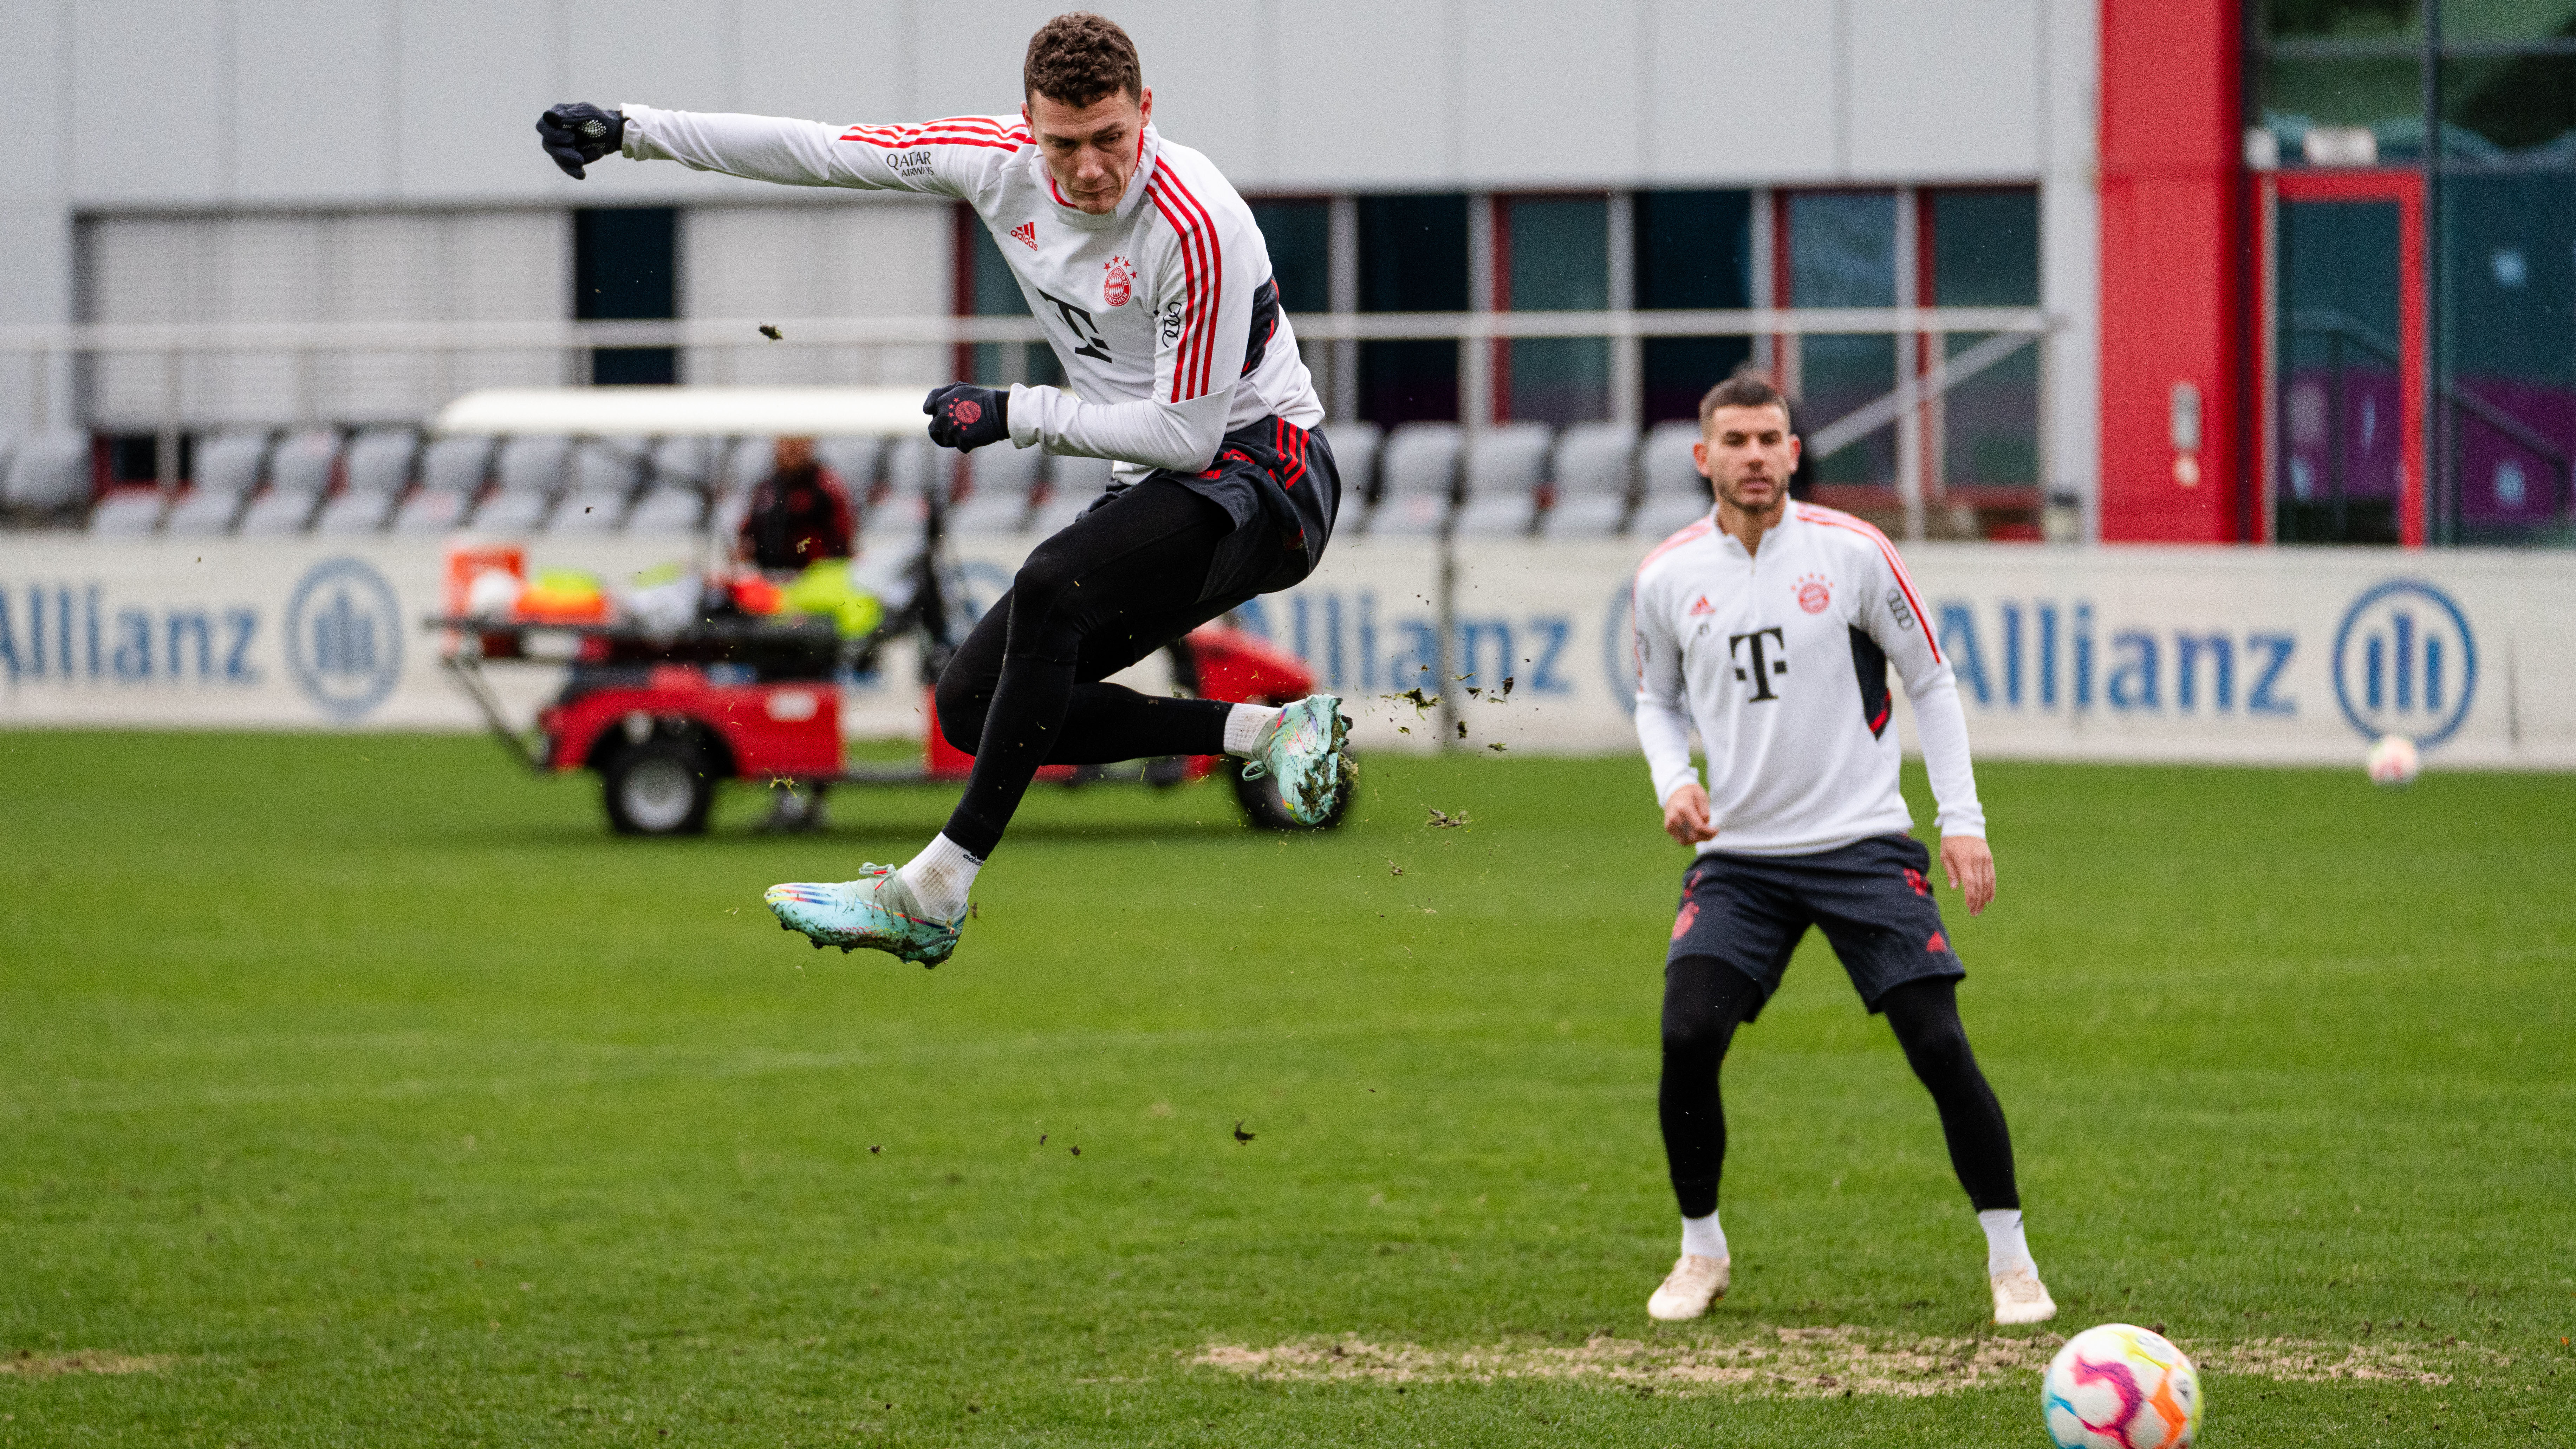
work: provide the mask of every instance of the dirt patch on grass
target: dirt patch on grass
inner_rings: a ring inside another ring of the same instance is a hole
[[[1451,1349],[1377,1343],[1354,1337],[1305,1339],[1263,1348],[1221,1343],[1205,1346],[1190,1362],[1252,1377],[1295,1382],[1482,1383],[1519,1379],[1572,1381],[1619,1389],[1700,1393],[1730,1391],[1784,1397],[1923,1396],[1949,1393],[2042,1371],[2065,1339],[2055,1334],[1943,1338],[1841,1326],[1816,1328],[1773,1328],[1729,1340],[1627,1339],[1605,1334],[1576,1345],[1533,1340]],[[2433,1385],[2452,1383],[2454,1365],[2434,1362],[2435,1351],[2400,1345],[2350,1345],[2271,1338],[2194,1354],[2205,1372],[2289,1380],[2366,1379]]]
[[[111,1375],[158,1372],[176,1361],[173,1357],[157,1355],[140,1356],[95,1350],[44,1354],[24,1349],[0,1357],[0,1374],[28,1378],[43,1378],[82,1373]]]

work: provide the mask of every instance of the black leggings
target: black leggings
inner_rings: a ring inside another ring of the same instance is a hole
[[[1718,1073],[1736,1028],[1762,998],[1753,979],[1714,957],[1689,956],[1668,963],[1663,1012],[1659,1112],[1672,1181],[1683,1217],[1700,1218],[1716,1210],[1726,1137]],[[1956,1008],[1954,977],[1911,980],[1887,991],[1879,1003],[1914,1071],[1934,1097],[1955,1172],[1977,1211],[2019,1207],[2008,1128],[1999,1104],[1977,1065]]]
[[[1011,587],[979,621],[944,670],[934,691],[938,726],[949,743],[976,756],[967,789],[943,833],[979,859],[995,849],[1037,769],[1046,764],[1098,764],[1152,756],[1221,754],[1230,702],[1149,696],[1101,681],[1244,601],[1234,597],[1199,598],[1218,547],[1235,529],[1224,508],[1175,482],[1150,477],[1043,542],[1023,563]]]

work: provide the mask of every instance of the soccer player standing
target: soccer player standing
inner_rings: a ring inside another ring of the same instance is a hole
[[[940,836],[902,868],[868,865],[858,881],[775,885],[765,897],[783,925],[822,945],[875,948],[931,967],[950,956],[967,915],[968,890],[1041,765],[1224,752],[1276,777],[1291,817],[1315,824],[1353,779],[1338,698],[1319,693],[1286,708],[1148,697],[1104,679],[1254,596],[1295,585],[1320,561],[1337,513],[1341,489],[1316,396],[1280,301],[1265,243],[1246,204],[1205,156],[1161,137],[1131,39],[1104,17],[1077,11],[1053,18],[1029,42],[1019,114],[848,127],[754,116],[563,104],[537,123],[547,150],[570,175],[613,152],[787,184],[905,190],[963,199],[990,231],[1061,364],[1070,387],[946,385],[924,401],[932,440],[963,451],[1000,443],[1115,461],[1111,494],[1035,550],[944,671],[936,690],[937,728],[976,758],[964,796]]]
[[[1633,595],[1638,673],[1636,724],[1669,835],[1694,848],[1665,965],[1659,1114],[1682,1221],[1681,1256],[1647,1305],[1657,1320],[1695,1319],[1727,1290],[1731,1260],[1716,1208],[1726,1139],[1718,1072],[1735,1030],[1759,1014],[1809,925],[1820,925],[1871,1013],[1885,1013],[1909,1062],[1935,1100],[1954,1167],[1988,1239],[1988,1270],[1997,1324],[2040,1323],[2056,1313],[2025,1243],[2007,1124],[1964,1035],[1954,995],[1964,971],[1948,942],[1902,795],[1887,673],[1893,663],[1914,709],[1937,806],[1944,873],[1975,915],[1991,901],[1995,880],[1955,685],[1897,554],[1882,533],[1851,515],[1787,499],[1800,448],[1784,397],[1759,378],[1736,377],[1704,397],[1695,460],[1717,495],[1712,514],[1667,538],[1641,564]],[[1710,766],[1705,787],[1691,764],[1689,733],[1696,727]]]

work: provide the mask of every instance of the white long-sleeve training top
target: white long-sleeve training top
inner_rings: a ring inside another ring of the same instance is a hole
[[[1139,163],[1115,211],[1095,216],[1071,206],[1056,187],[1024,122],[1016,115],[950,118],[909,125],[838,125],[736,114],[690,113],[626,104],[623,154],[784,184],[902,190],[963,199],[988,228],[1060,361],[1071,388],[1013,386],[1009,406],[1011,439],[1018,446],[1116,460],[1115,477],[1132,482],[1155,468],[1194,472],[1207,468],[1227,432],[1273,414],[1310,429],[1325,415],[1278,299],[1266,245],[1247,205],[1210,161],[1144,127],[1138,138]]]
[[[1956,686],[1894,547],[1878,529],[1846,513],[1792,501],[1753,555],[1708,517],[1673,534],[1642,562],[1635,585],[1636,725],[1659,804],[1696,779],[1688,733],[1696,725],[1707,756],[1714,839],[1698,845],[1700,854],[1807,855],[1912,827],[1899,786],[1900,753],[1886,677],[1893,662],[1913,706],[1943,834],[1985,834]]]

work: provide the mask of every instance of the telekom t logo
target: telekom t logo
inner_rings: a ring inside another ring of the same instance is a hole
[[[1734,662],[1734,675],[1737,680],[1751,682],[1755,688],[1749,702],[1774,700],[1779,697],[1770,687],[1771,678],[1786,673],[1786,658],[1772,658],[1770,648],[1785,653],[1785,638],[1782,628],[1776,626],[1746,634],[1730,635],[1728,639],[1730,659]],[[1742,657],[1749,652],[1749,661]]]

